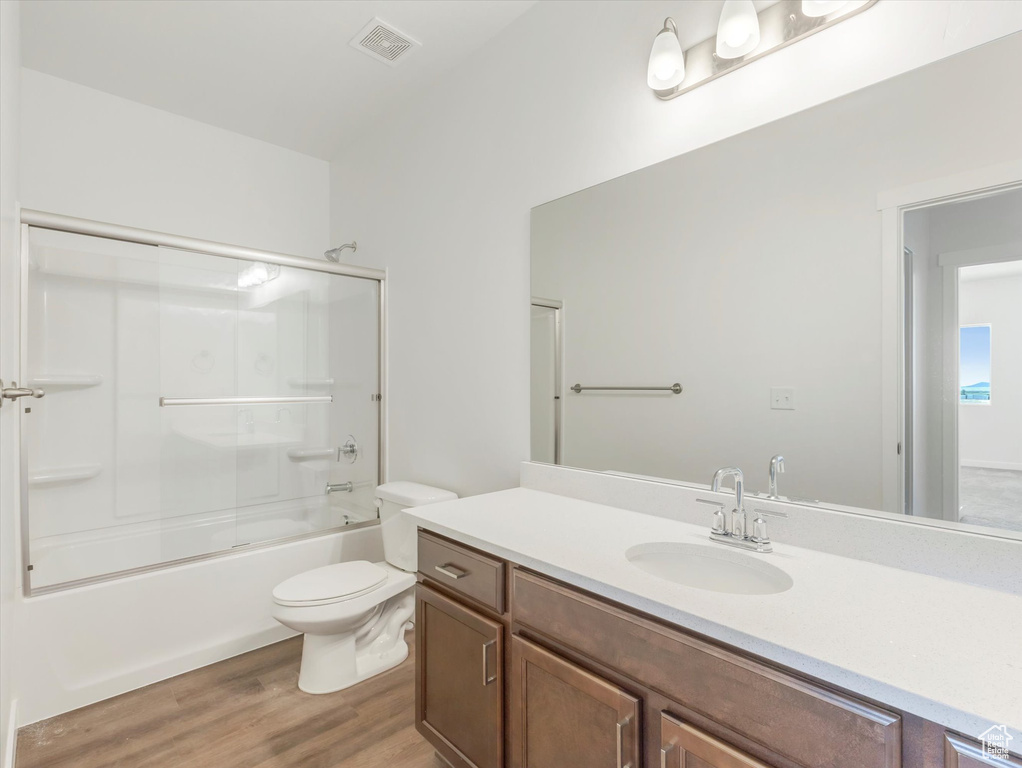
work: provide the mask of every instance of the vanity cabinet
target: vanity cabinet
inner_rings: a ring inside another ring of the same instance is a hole
[[[978,744],[945,731],[941,726],[840,690],[828,684],[782,668],[434,534],[420,531],[417,624],[417,728],[453,768],[618,768],[1010,768],[1022,768],[1022,760],[985,758]]]
[[[512,663],[510,722],[511,762],[512,768],[548,768],[552,766],[584,766],[588,768],[640,768],[640,700],[623,689],[521,637],[514,636],[511,641]]]
[[[417,588],[416,641],[417,666],[416,685],[416,724],[418,729],[446,760],[457,768],[502,768],[504,755],[503,722],[503,689],[504,631],[503,625],[446,597],[421,583]]]
[[[660,748],[661,768],[770,768],[768,765],[744,753],[700,730],[665,713],[661,713],[661,743]]]

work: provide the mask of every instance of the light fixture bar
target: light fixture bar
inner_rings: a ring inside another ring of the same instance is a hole
[[[731,59],[722,58],[716,54],[717,40],[714,36],[684,51],[685,69],[685,79],[674,88],[665,91],[655,90],[657,97],[663,100],[673,99],[697,87],[742,67],[771,53],[861,13],[876,4],[877,0],[850,0],[832,13],[824,16],[808,16],[803,12],[801,0],[782,0],[758,13],[760,32],[760,44],[746,55]]]

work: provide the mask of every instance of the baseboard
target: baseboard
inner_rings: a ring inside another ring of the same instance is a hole
[[[1022,471],[1022,463],[1010,462],[989,461],[975,460],[960,460],[960,465],[964,467],[1007,470]]]
[[[14,768],[16,757],[17,735],[17,721],[18,700],[14,699],[11,704],[7,725],[5,732],[6,743],[2,744],[2,753],[0,753],[0,765],[3,768]]]

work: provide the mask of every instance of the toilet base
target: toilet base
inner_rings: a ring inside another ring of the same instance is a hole
[[[298,685],[299,689],[309,694],[324,694],[340,691],[399,665],[408,657],[409,650],[403,634],[412,626],[411,620],[414,610],[414,598],[409,591],[384,603],[378,610],[371,613],[361,628],[337,635],[323,635],[305,634]]]

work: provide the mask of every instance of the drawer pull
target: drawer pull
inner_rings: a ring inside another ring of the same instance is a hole
[[[489,676],[489,651],[495,644],[497,640],[492,640],[483,644],[482,654],[483,662],[483,687],[487,686],[497,679],[497,675]]]
[[[452,579],[457,580],[462,578],[468,574],[468,571],[457,567],[449,563],[435,566],[436,571]]]
[[[675,744],[672,743],[660,748],[660,762],[661,768],[667,768],[667,762],[669,753],[675,748]]]
[[[617,757],[617,768],[631,768],[631,762],[625,763],[624,750],[624,730],[631,722],[630,716],[616,723]]]

